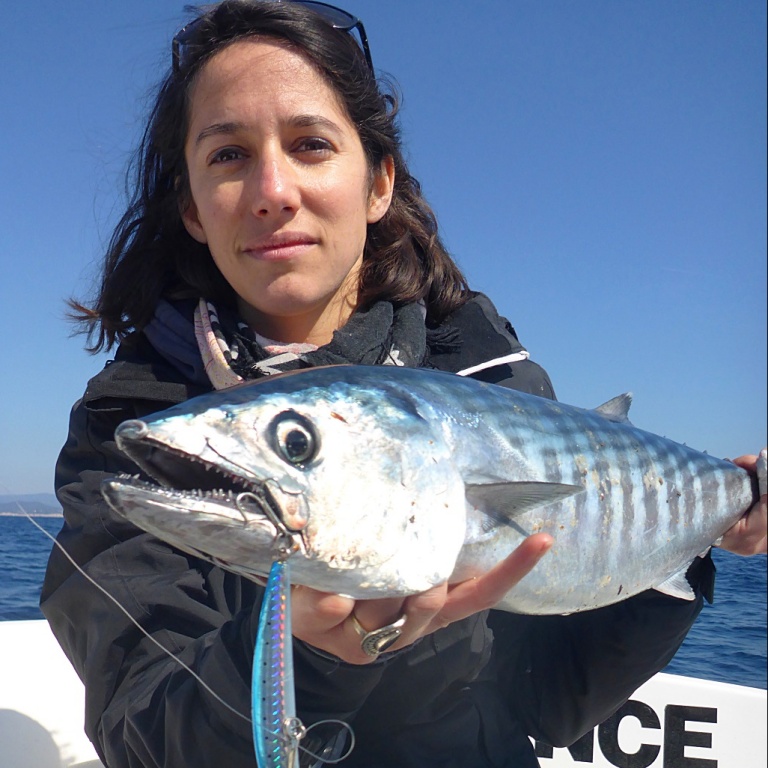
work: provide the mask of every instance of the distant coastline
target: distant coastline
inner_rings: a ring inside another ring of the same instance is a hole
[[[0,517],[27,517],[27,516],[35,518],[58,518],[63,517],[63,511],[55,512],[37,512],[33,510],[29,512],[11,511],[0,511]]]
[[[32,517],[44,517],[59,518],[63,517],[63,512],[59,502],[55,495],[51,493],[39,493],[35,494],[0,494],[0,517],[24,517],[28,515]]]

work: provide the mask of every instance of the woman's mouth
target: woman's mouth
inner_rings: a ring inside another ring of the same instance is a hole
[[[245,253],[254,258],[267,261],[289,260],[301,256],[318,243],[317,239],[303,233],[277,233],[271,236],[248,245],[243,249]]]

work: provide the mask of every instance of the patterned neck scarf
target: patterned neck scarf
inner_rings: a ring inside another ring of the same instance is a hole
[[[201,298],[194,312],[195,335],[207,375],[215,389],[224,389],[248,380],[283,372],[316,366],[343,364],[418,366],[424,364],[427,356],[426,330],[423,307],[417,303],[396,308],[387,301],[378,302],[369,309],[353,314],[345,326],[335,332],[331,342],[321,347],[308,344],[284,344],[267,339],[257,334],[233,313],[225,309],[218,311],[212,303]]]

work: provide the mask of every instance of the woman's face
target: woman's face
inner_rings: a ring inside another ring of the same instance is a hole
[[[335,330],[345,324],[354,308],[367,226],[385,215],[391,200],[393,173],[391,161],[371,175],[357,131],[331,88],[304,56],[278,43],[255,39],[233,43],[217,54],[203,67],[192,89],[189,126],[185,147],[192,202],[182,214],[187,231],[198,241],[207,244],[217,266],[238,295],[241,315],[260,333],[276,340],[327,343]]]

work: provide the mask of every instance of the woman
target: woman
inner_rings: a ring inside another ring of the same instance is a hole
[[[173,68],[161,86],[141,148],[135,197],[112,238],[98,298],[93,308],[77,305],[80,318],[96,335],[93,349],[119,345],[113,362],[91,381],[72,414],[70,434],[57,466],[57,490],[66,518],[58,540],[93,579],[111,594],[147,632],[197,674],[197,679],[168,656],[54,550],[40,604],[87,688],[86,729],[106,766],[254,766],[250,724],[239,714],[249,711],[250,668],[262,587],[173,549],[111,514],[99,493],[100,481],[109,474],[138,469],[115,449],[115,426],[209,390],[295,368],[343,362],[427,366],[454,372],[475,367],[477,378],[554,398],[547,373],[530,361],[511,327],[484,296],[472,293],[440,242],[435,221],[401,155],[394,98],[379,92],[362,24],[347,14],[322,3],[226,1],[209,10],[179,33],[172,46]],[[337,719],[350,724],[357,740],[347,766],[517,766],[537,766],[528,735],[556,744],[568,744],[609,714],[672,657],[701,608],[701,597],[689,604],[651,592],[598,611],[566,617],[526,617],[487,610],[530,570],[552,543],[546,535],[533,536],[483,579],[398,600],[355,601],[302,588],[292,594],[297,711],[305,725]],[[306,736],[301,765],[319,764],[313,755],[340,756],[350,745],[345,729],[327,722]],[[764,507],[731,536],[738,548],[764,523]],[[708,584],[707,561],[697,561],[688,576],[699,592]],[[398,637],[391,647],[375,647],[381,629]]]

